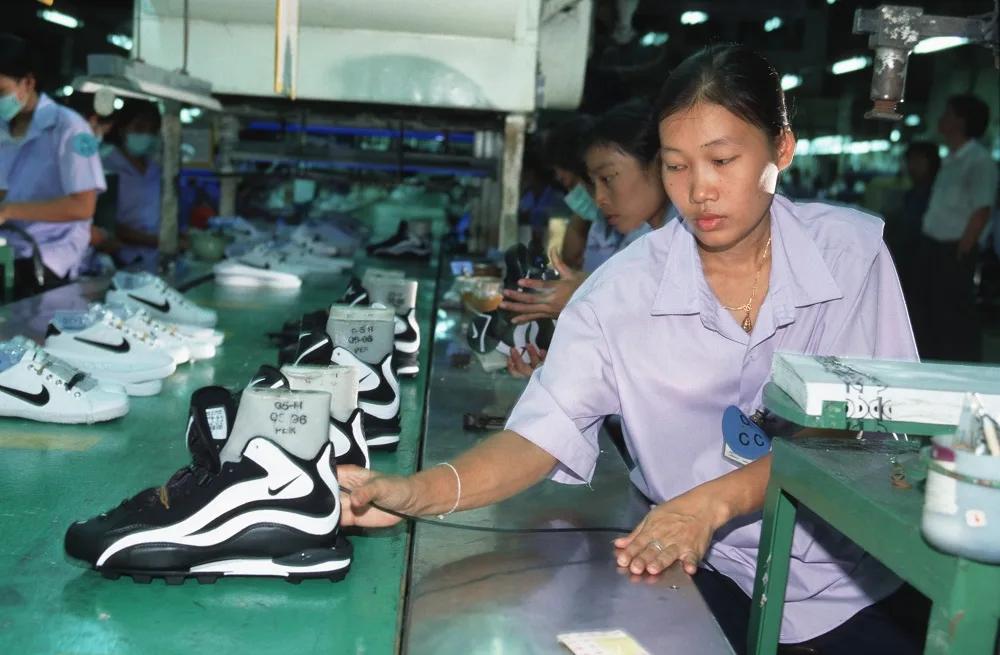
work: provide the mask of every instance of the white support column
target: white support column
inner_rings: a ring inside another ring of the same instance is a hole
[[[177,184],[180,168],[180,154],[182,125],[180,119],[180,104],[174,101],[164,101],[164,110],[161,129],[162,145],[161,165],[162,169],[162,186],[160,208],[159,247],[161,268],[176,256],[178,249],[178,231],[179,209]]]
[[[502,187],[497,240],[494,245],[503,250],[517,243],[518,233],[518,210],[520,202],[520,185],[527,121],[525,114],[511,114],[506,117],[504,135],[504,142],[501,181]]]
[[[232,174],[235,170],[231,156],[233,149],[238,141],[240,124],[237,117],[224,114],[217,116],[215,123],[217,139],[217,150],[218,154],[217,165],[221,175],[220,182],[220,192],[219,215],[225,217],[236,215],[236,196],[240,179]]]

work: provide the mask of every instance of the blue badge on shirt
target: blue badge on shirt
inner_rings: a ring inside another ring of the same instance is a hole
[[[82,157],[91,157],[97,154],[99,149],[100,144],[97,139],[93,135],[85,133],[80,133],[75,136],[72,143],[72,148],[74,153]]]
[[[752,421],[736,406],[729,406],[723,414],[722,427],[724,441],[723,454],[724,458],[739,465],[744,465],[769,453],[771,449],[771,439],[757,424]]]

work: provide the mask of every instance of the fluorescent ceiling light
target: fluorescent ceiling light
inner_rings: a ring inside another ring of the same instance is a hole
[[[38,11],[38,16],[44,20],[52,23],[72,29],[80,27],[82,22],[73,17],[58,11],[48,9]]]
[[[180,120],[182,124],[191,124],[194,119],[191,115],[191,110],[187,109],[180,109]]]
[[[202,109],[196,107],[188,109],[189,115],[193,118],[197,118],[201,116],[202,112]],[[443,141],[443,136],[442,139]]]
[[[121,34],[109,34],[107,38],[108,42],[127,51],[131,51],[133,47],[133,40],[128,36]]]
[[[948,156],[949,152],[949,151],[948,147],[944,145],[940,145],[939,148],[939,158],[944,159]]]
[[[640,42],[642,46],[659,46],[665,44],[669,38],[669,34],[665,33],[649,32],[643,36]]]
[[[115,98],[114,103],[113,105],[115,110],[121,110],[124,106],[124,102],[125,101],[120,98]]]
[[[72,96],[74,90],[72,86],[67,85],[60,89],[60,95],[67,97]]]
[[[700,11],[687,11],[682,13],[680,19],[681,25],[697,25],[706,22],[708,19],[708,14]]]
[[[894,143],[899,141],[901,137],[901,133],[899,129],[894,129],[890,134],[890,141]]]
[[[802,83],[802,79],[800,76],[788,74],[781,77],[781,88],[786,91],[799,87]]]
[[[781,27],[783,23],[782,19],[779,17],[773,17],[764,22],[764,32],[771,32]]]
[[[915,115],[910,115],[906,116],[905,121],[906,126],[914,127],[919,126],[921,122],[921,119],[919,115],[913,114]]]
[[[175,101],[190,107],[198,107],[212,111],[222,111],[222,104],[211,95],[211,83],[174,71],[170,71],[115,55],[89,55],[88,60],[88,75],[74,80],[73,87],[82,92],[95,92],[99,89],[105,88],[119,96],[155,100]]]
[[[956,47],[969,43],[969,39],[964,37],[943,36],[941,37],[933,37],[922,40],[914,47],[912,52],[915,54],[924,54]]]
[[[871,64],[871,59],[861,56],[835,62],[831,68],[833,74],[838,75],[862,70]]]
[[[826,0],[826,1],[828,5],[832,5],[837,1],[835,0]]]

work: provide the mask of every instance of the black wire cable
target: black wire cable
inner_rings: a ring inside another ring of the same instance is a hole
[[[446,521],[413,516],[391,510],[374,503],[369,503],[371,507],[400,519],[414,522],[460,530],[492,533],[515,534],[564,533],[600,533],[629,534],[634,530],[629,528],[598,526],[594,527],[546,528],[502,528],[477,526]],[[350,495],[352,491],[340,485],[340,490]]]

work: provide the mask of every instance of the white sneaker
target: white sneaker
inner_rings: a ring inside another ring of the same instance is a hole
[[[297,289],[301,287],[303,278],[309,273],[307,268],[289,263],[286,256],[273,252],[265,246],[259,246],[242,255],[217,263],[214,267],[215,278],[217,283],[224,286],[257,287],[280,289]]]
[[[147,343],[145,339],[133,337],[121,328],[122,324],[109,313],[69,311],[57,311],[49,323],[44,347],[51,355],[68,362],[100,379],[123,384],[130,396],[156,395],[162,388],[162,380],[174,372],[176,367],[171,356]]]
[[[312,244],[304,245],[292,243],[275,247],[273,252],[283,256],[287,265],[305,268],[309,274],[317,274],[338,275],[349,269],[353,268],[354,262],[352,258],[344,257],[334,257],[323,253],[322,248]]]
[[[209,328],[201,328],[194,326],[162,322],[161,324],[181,335],[188,337],[197,341],[209,343],[216,347],[220,346],[224,343],[225,337],[223,332]]]
[[[110,311],[128,327],[147,337],[152,337],[154,345],[161,345],[171,353],[179,352],[186,355],[183,360],[175,356],[175,364],[180,364],[186,361],[196,361],[214,358],[216,354],[216,347],[212,341],[194,338],[181,333],[172,325],[153,320],[145,310],[117,304],[109,304],[105,307]],[[194,328],[202,330],[215,331],[205,328]]]
[[[113,303],[106,306],[99,303],[92,303],[88,306],[90,312],[100,315],[105,313],[110,315],[109,321],[126,336],[143,342],[150,346],[167,354],[171,357],[175,365],[179,365],[189,362],[191,358],[190,349],[178,340],[168,337],[162,338],[143,326],[130,323],[128,319],[132,316],[133,310],[123,305]]]
[[[128,396],[102,387],[95,378],[53,357],[28,340],[15,340],[0,343],[0,416],[26,419],[45,422],[70,424],[103,422],[124,416],[129,410]]]
[[[135,273],[119,272],[113,277],[111,287],[106,296],[107,303],[117,303],[147,310],[152,318],[166,322],[192,325],[209,328],[215,327],[217,320],[217,313],[213,310],[200,307],[176,290],[168,286],[162,279],[147,273]]]

